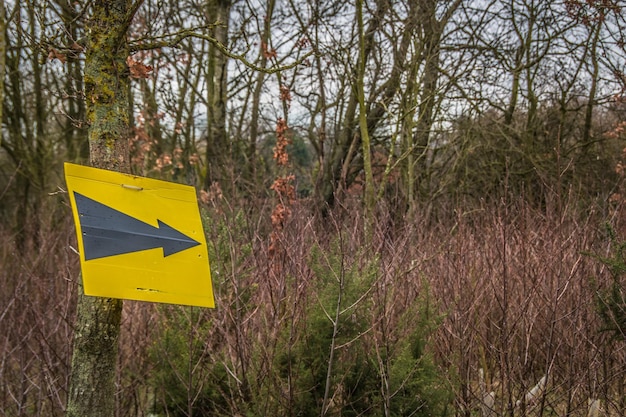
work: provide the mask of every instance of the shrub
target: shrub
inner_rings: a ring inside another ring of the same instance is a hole
[[[623,281],[626,274],[626,241],[619,240],[611,227],[607,226],[608,233],[611,240],[612,254],[608,257],[603,257],[595,256],[610,270],[612,279],[610,286],[598,289],[596,296],[596,308],[605,326],[605,330],[611,332],[615,338],[619,339],[626,340],[626,294]]]

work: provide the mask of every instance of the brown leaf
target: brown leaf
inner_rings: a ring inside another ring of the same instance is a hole
[[[280,87],[280,98],[283,102],[290,103],[292,99],[291,92],[288,86],[282,85]]]
[[[63,65],[66,61],[66,55],[54,48],[50,48],[49,51],[48,59],[51,60],[58,59]]]
[[[140,62],[135,60],[130,56],[125,59],[130,71],[130,77],[138,79],[141,78],[149,78],[151,72],[152,72],[153,68],[152,66],[144,64]]]
[[[276,58],[277,56],[277,51],[274,49],[269,49],[269,47],[267,43],[263,42],[261,44],[263,53],[266,59]]]
[[[76,42],[73,42],[70,46],[71,49],[78,52],[82,52],[84,49],[81,45]]]

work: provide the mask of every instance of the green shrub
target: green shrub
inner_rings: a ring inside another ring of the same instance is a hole
[[[149,358],[154,370],[149,382],[155,391],[155,401],[152,411],[158,415],[165,415],[174,417],[195,416],[222,416],[228,408],[228,401],[224,394],[228,389],[227,384],[228,374],[222,364],[214,360],[211,352],[207,350],[206,335],[210,334],[210,329],[213,325],[207,314],[208,310],[195,307],[171,306],[164,306],[160,310],[160,322],[159,327],[163,329],[158,339],[148,351]]]
[[[373,321],[377,320],[372,314],[375,308],[372,290],[379,276],[380,261],[377,257],[367,256],[364,249],[351,256],[336,242],[327,251],[315,246],[309,261],[315,277],[315,288],[298,340],[287,354],[281,356],[277,364],[281,369],[281,376],[286,379],[289,374],[296,393],[292,416],[322,416],[322,407],[326,406],[327,415],[355,416],[364,415],[384,415],[385,400],[382,393],[383,378],[387,378],[389,414],[393,416],[447,416],[452,398],[452,393],[440,374],[427,347],[428,339],[439,323],[430,305],[427,287],[412,309],[407,310],[396,326],[398,333],[390,336],[396,338],[395,348],[382,353],[382,361],[391,364],[387,371],[382,370],[374,348]],[[333,347],[334,353],[329,368]]]
[[[593,256],[609,268],[612,279],[608,288],[606,287],[598,289],[596,293],[596,309],[603,322],[605,330],[611,332],[616,339],[626,340],[626,294],[624,286],[624,277],[626,277],[626,242],[618,239],[613,229],[609,226],[607,226],[608,233],[610,238],[612,251],[610,257]]]

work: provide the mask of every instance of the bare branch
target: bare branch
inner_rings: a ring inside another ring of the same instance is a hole
[[[164,37],[161,41],[153,39],[148,41],[138,40],[130,43],[130,48],[131,52],[150,50],[167,47],[176,48],[184,39],[191,38],[201,39],[207,41],[218,49],[222,53],[228,57],[236,60],[242,63],[247,67],[255,71],[262,72],[268,74],[272,74],[291,69],[305,62],[307,58],[314,54],[313,49],[300,58],[290,64],[268,68],[261,67],[251,62],[243,55],[233,53],[221,42],[212,36],[196,32],[192,30],[182,30]]]

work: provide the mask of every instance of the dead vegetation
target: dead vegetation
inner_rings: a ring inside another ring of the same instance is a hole
[[[394,406],[424,368],[426,359],[413,363],[410,373],[397,370],[407,343],[421,331],[421,358],[430,358],[438,376],[428,375],[443,391],[451,392],[449,414],[460,416],[622,416],[626,411],[626,343],[605,333],[595,307],[595,293],[611,281],[606,267],[588,253],[607,255],[612,248],[603,226],[606,217],[593,211],[581,213],[567,206],[561,213],[534,209],[521,201],[505,201],[471,210],[456,209],[436,222],[421,218],[394,220],[381,208],[370,241],[363,238],[362,218],[346,207],[337,209],[326,218],[311,217],[303,202],[296,202],[279,235],[271,239],[270,207],[247,213],[216,197],[204,205],[217,305],[215,310],[125,302],[118,382],[118,416],[147,416],[149,412],[168,410],[175,415],[239,415],[288,415],[303,407],[303,387],[309,384],[318,415],[328,415],[359,406],[360,398],[370,398],[368,415],[394,415]],[[78,264],[69,220],[41,227],[37,243],[19,251],[10,233],[2,230],[0,323],[0,414],[9,416],[62,416],[66,398]],[[369,393],[356,398],[346,367],[363,362],[377,375]],[[312,334],[324,321],[337,331],[314,354]],[[318,385],[308,380],[306,363],[315,354],[325,373]],[[612,223],[619,234],[622,226],[616,210]],[[282,250],[268,255],[279,238]]]

